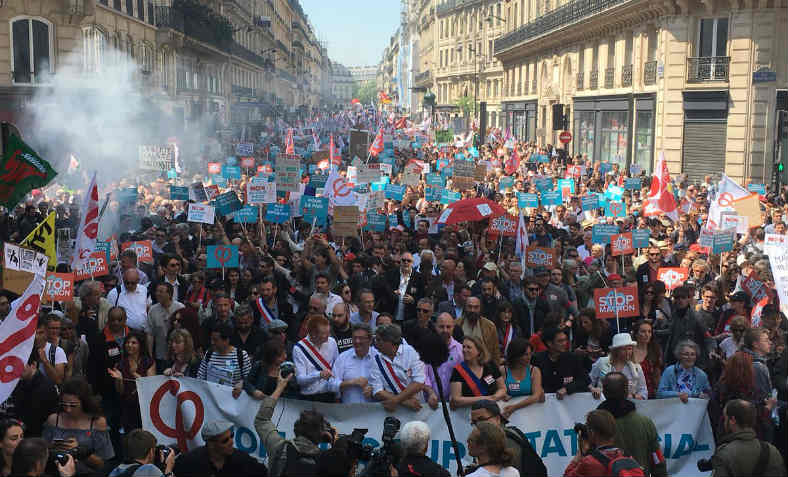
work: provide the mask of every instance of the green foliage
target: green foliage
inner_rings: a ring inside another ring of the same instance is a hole
[[[474,108],[474,98],[467,96],[463,96],[456,99],[455,105],[462,111],[465,117],[469,116],[471,112]]]
[[[354,83],[353,98],[357,98],[363,105],[367,105],[371,103],[377,99],[377,91],[376,82],[369,80],[371,81],[359,82]]]

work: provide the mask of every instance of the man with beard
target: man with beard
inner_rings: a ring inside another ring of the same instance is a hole
[[[376,301],[375,299],[375,295],[370,289],[364,288],[360,290],[358,295],[359,303],[359,309],[350,316],[350,321],[353,325],[362,323],[368,325],[374,333],[376,326],[379,313],[374,310]]]
[[[425,334],[436,331],[432,320],[433,304],[430,298],[421,298],[417,304],[417,317],[406,321],[403,325],[403,336],[408,343],[419,349],[418,342]]]
[[[272,274],[263,278],[258,285],[259,297],[252,296],[252,309],[256,323],[264,330],[268,330],[272,321],[278,319],[290,324],[293,322],[293,308],[286,300],[282,300],[278,288],[277,281]]]
[[[498,307],[499,299],[496,295],[496,289],[495,284],[492,279],[485,278],[481,280],[481,287],[480,285],[481,292],[482,316],[486,317],[492,321],[496,318],[498,311]]]
[[[338,354],[353,348],[353,332],[348,314],[348,305],[344,303],[338,303],[333,306],[331,317],[331,335],[337,342]]]
[[[473,296],[467,299],[463,316],[456,321],[456,326],[462,330],[464,336],[475,336],[481,340],[490,354],[490,361],[497,365],[500,361],[500,347],[498,343],[498,337],[496,328],[494,323],[487,318],[481,316],[481,300],[477,297]]]
[[[351,347],[337,357],[333,369],[334,376],[331,381],[336,394],[340,396],[343,404],[375,402],[371,395],[372,389],[369,382],[371,368],[374,364],[374,357],[377,351],[371,347],[372,335],[370,327],[365,324],[353,325],[351,332]]]
[[[648,261],[640,265],[637,269],[636,276],[639,287],[652,282],[657,281],[658,270],[661,266],[662,260],[662,253],[658,246],[650,246],[648,249]]]
[[[251,308],[247,304],[242,304],[237,307],[234,314],[235,329],[229,344],[235,347],[246,351],[250,357],[255,357],[267,339],[266,333],[253,325],[253,317]]]

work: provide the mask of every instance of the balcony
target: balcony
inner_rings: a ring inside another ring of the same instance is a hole
[[[270,60],[266,59],[243,46],[238,43],[234,42],[231,49],[231,53],[236,56],[245,60],[251,63],[264,68],[270,63]]]
[[[514,31],[495,40],[494,49],[495,55],[524,42],[549,32],[597,14],[611,7],[627,2],[631,0],[575,0],[537,18]],[[452,0],[446,3],[455,3]]]
[[[621,84],[622,87],[632,87],[632,78],[633,64],[628,65],[624,65],[622,69]]]
[[[202,5],[191,0],[176,0],[172,7],[164,6],[154,7],[154,25],[159,28],[169,28],[177,31],[187,36],[227,52],[231,50],[233,43],[233,27],[229,21],[206,6]]]
[[[426,70],[415,75],[414,82],[417,86],[425,84],[430,83],[432,78],[430,70]]]
[[[436,11],[437,16],[444,16],[449,13],[453,10],[459,8],[466,7],[475,4],[481,3],[481,0],[447,0],[437,6]]]
[[[241,97],[256,98],[256,91],[254,88],[244,87],[239,85],[233,84],[231,87],[231,91],[232,95]]]
[[[590,84],[589,89],[594,90],[598,89],[599,75],[599,71],[597,70],[592,70],[590,73]]]
[[[606,68],[605,71],[605,80],[604,87],[607,89],[613,89],[614,87],[615,69],[614,67],[612,68]]]
[[[728,82],[730,57],[691,57],[687,59],[687,69],[688,73],[687,82],[692,83],[724,81]]]
[[[656,85],[657,67],[657,61],[650,61],[645,63],[644,64],[644,85]]]
[[[576,88],[578,91],[582,91],[584,89],[585,85],[584,76],[584,71],[583,73],[582,71],[577,73],[576,78]]]

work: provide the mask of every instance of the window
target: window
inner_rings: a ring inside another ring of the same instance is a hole
[[[153,64],[154,52],[152,47],[148,43],[143,42],[140,47],[140,68],[143,73],[150,73],[153,69]]]
[[[615,37],[610,37],[607,43],[608,50],[607,53],[607,61],[606,68],[614,68],[615,66],[616,44]]]
[[[145,17],[145,15],[144,0],[137,0],[137,16],[139,19],[144,21]]]
[[[12,76],[14,84],[35,83],[42,83],[46,75],[53,73],[51,66],[51,25],[47,20],[30,18],[12,20],[10,26],[11,30],[12,66]]]
[[[122,11],[122,4],[121,0],[113,0],[113,8],[119,11]]]
[[[147,21],[150,25],[154,23],[153,16],[153,3],[148,1],[147,6]]]
[[[728,18],[714,18],[712,19],[701,19],[700,24],[697,48],[697,56],[702,57],[706,57],[727,56]]]
[[[101,72],[105,62],[105,56],[107,39],[105,33],[94,25],[82,29],[83,45],[83,71],[87,73],[96,73]]]
[[[163,89],[167,88],[169,83],[168,72],[168,67],[167,63],[168,59],[166,51],[160,51],[159,56],[160,83]]]
[[[625,45],[624,62],[625,66],[633,63],[633,32],[629,31],[631,32],[627,32],[626,37]]]
[[[134,0],[125,0],[126,2],[126,8],[127,12],[126,13],[130,16],[134,17]]]

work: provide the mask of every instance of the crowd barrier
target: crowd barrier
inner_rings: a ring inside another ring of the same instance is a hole
[[[189,378],[169,378],[162,375],[137,379],[143,427],[155,435],[160,444],[177,444],[190,449],[204,444],[199,431],[205,423],[215,420],[225,420],[235,423],[235,447],[264,461],[266,453],[254,429],[254,419],[261,403],[243,393],[235,400],[229,387]],[[280,432],[292,439],[293,425],[303,409],[317,409],[343,434],[350,434],[354,428],[368,429],[365,443],[375,446],[379,445],[385,416],[393,415],[403,423],[413,420],[422,420],[428,424],[432,433],[427,456],[447,468],[455,475],[456,467],[454,453],[442,412],[433,410],[426,405],[417,413],[403,408],[388,414],[380,404],[328,404],[282,399],[277,404],[273,418]],[[692,476],[701,475],[696,466],[697,459],[710,457],[715,447],[705,400],[691,399],[686,405],[675,399],[636,401],[637,409],[655,422],[667,461],[669,474],[673,476]],[[586,413],[600,405],[589,393],[579,393],[558,401],[552,393],[547,395],[545,403],[533,405],[515,412],[509,422],[524,432],[543,459],[551,476],[560,476],[577,451],[577,440],[573,427],[576,422],[584,422]],[[466,451],[465,442],[471,430],[469,407],[450,412],[464,466],[472,462]]]

